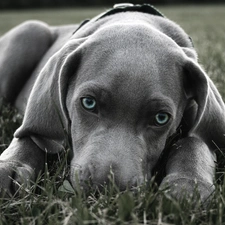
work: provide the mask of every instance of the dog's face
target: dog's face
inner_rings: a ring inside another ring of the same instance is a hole
[[[83,38],[73,37],[46,63],[35,84],[28,102],[22,126],[15,132],[15,137],[20,138],[30,136],[34,144],[45,151],[55,153],[62,150],[62,143],[65,138],[65,131],[69,134],[72,144],[73,157],[71,163],[71,180],[74,187],[77,185],[76,176],[78,176],[81,184],[85,187],[90,178],[94,185],[99,187],[108,181],[108,176],[112,170],[116,184],[122,189],[136,185],[151,178],[152,169],[156,164],[168,140],[176,131],[177,127],[184,122],[189,124],[184,133],[190,133],[197,128],[204,113],[208,94],[208,82],[205,74],[196,62],[195,51],[190,48],[181,47],[169,37],[144,21],[136,24],[128,19],[128,23],[115,22],[82,36]],[[184,34],[180,34],[182,38],[189,39]]]
[[[187,100],[182,78],[183,74],[182,62],[183,52],[171,39],[157,31],[134,25],[131,29],[127,30],[118,26],[103,29],[93,35],[76,51],[80,62],[74,77],[70,81],[67,96],[67,108],[71,122],[71,135],[73,147],[73,158],[71,164],[71,181],[75,187],[77,174],[81,184],[85,186],[85,182],[91,179],[94,185],[99,186],[107,182],[111,170],[113,172],[116,184],[122,189],[142,183],[145,179],[150,180],[152,170],[164,148],[167,140],[176,130],[180,123],[183,115]]]

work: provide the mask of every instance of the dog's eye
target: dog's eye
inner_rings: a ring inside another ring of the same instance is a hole
[[[170,119],[170,114],[164,112],[160,112],[156,114],[155,119],[155,124],[158,126],[162,126],[166,124],[167,124]]]
[[[94,111],[96,109],[97,103],[94,97],[88,96],[90,97],[85,97],[81,98],[81,103],[84,109],[90,111]]]

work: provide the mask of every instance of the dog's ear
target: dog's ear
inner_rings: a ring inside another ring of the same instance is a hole
[[[71,40],[54,55],[50,59],[40,73],[35,83],[28,101],[23,122],[14,135],[17,138],[22,138],[28,136],[42,149],[48,152],[56,153],[63,149],[63,143],[66,137],[67,132],[69,132],[68,127],[69,125],[65,103],[65,97],[66,99],[68,81],[71,76],[75,76],[75,71],[79,64],[80,57],[79,56],[79,47],[86,39],[81,39],[77,40],[75,39]]]
[[[202,68],[199,65],[197,61],[197,55],[193,49],[187,48],[183,48],[183,50],[185,54],[185,58],[183,70],[184,78],[184,89],[188,100],[188,104],[186,110],[184,114],[184,119],[188,124],[188,128],[187,132],[190,134],[197,128],[207,110],[208,95],[209,91],[209,80],[206,74]]]
[[[196,52],[193,48],[186,47],[182,47],[183,52],[185,53],[188,58],[192,59],[197,62],[198,60],[198,56]]]

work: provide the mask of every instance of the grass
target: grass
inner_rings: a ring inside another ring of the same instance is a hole
[[[80,190],[74,191],[67,181],[67,170],[63,167],[57,168],[59,164],[67,164],[66,154],[62,154],[55,163],[53,167],[57,169],[57,175],[53,175],[51,170],[46,166],[46,173],[39,177],[39,182],[32,185],[30,189],[21,187],[20,196],[8,200],[0,199],[0,225],[12,225],[21,224],[26,225],[61,224],[65,225],[70,224],[136,224],[169,225],[175,224],[180,225],[192,225],[203,224],[220,225],[225,224],[225,182],[222,177],[219,184],[216,184],[216,193],[206,208],[202,208],[196,192],[196,199],[186,198],[178,202],[168,197],[165,193],[157,191],[153,181],[150,186],[144,185],[138,188],[135,192],[129,191],[119,192],[112,181],[108,188],[104,189],[103,193],[97,193],[93,191],[89,193],[84,193]],[[225,99],[225,11],[225,5],[217,6],[188,6],[160,7],[160,9],[166,16],[180,24],[192,37],[196,48],[199,54],[199,61],[216,84],[224,99]],[[105,8],[85,9],[79,9],[46,10],[12,11],[4,11],[0,12],[0,35],[19,23],[28,19],[41,19],[53,25],[68,23],[76,23],[87,17],[91,17],[102,11]],[[0,106],[0,151],[6,148],[12,138],[13,132],[19,125],[21,121],[21,117],[17,114],[15,110],[8,106]],[[218,172],[217,177],[221,176]]]

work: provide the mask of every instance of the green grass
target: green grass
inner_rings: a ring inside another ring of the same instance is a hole
[[[169,198],[165,193],[157,191],[153,182],[150,187],[143,185],[133,192],[130,191],[120,192],[115,188],[112,180],[110,187],[104,189],[103,193],[97,193],[92,190],[88,193],[84,193],[80,190],[73,191],[67,182],[67,171],[64,166],[57,169],[57,175],[53,175],[52,171],[48,169],[46,164],[46,173],[39,178],[39,182],[34,184],[30,189],[21,188],[20,197],[16,197],[6,200],[0,198],[0,225],[33,224],[41,225],[46,224],[50,225],[67,224],[135,224],[172,225],[203,224],[220,225],[225,224],[225,185],[222,178],[220,184],[216,184],[216,193],[206,208],[202,208],[196,193],[196,199],[187,198],[179,202]],[[225,9],[225,5],[216,6],[160,7],[160,10],[168,17],[181,25],[193,39],[196,48],[199,54],[199,60],[209,75],[215,82],[225,100]],[[25,20],[30,19],[41,19],[53,25],[68,23],[76,23],[88,17],[92,17],[104,9],[74,9],[30,11],[0,11],[0,35],[12,27]],[[0,152],[10,143],[14,131],[19,125],[21,120],[16,111],[8,106],[0,106]],[[56,168],[60,164],[67,164],[64,154],[60,156],[52,168]]]

